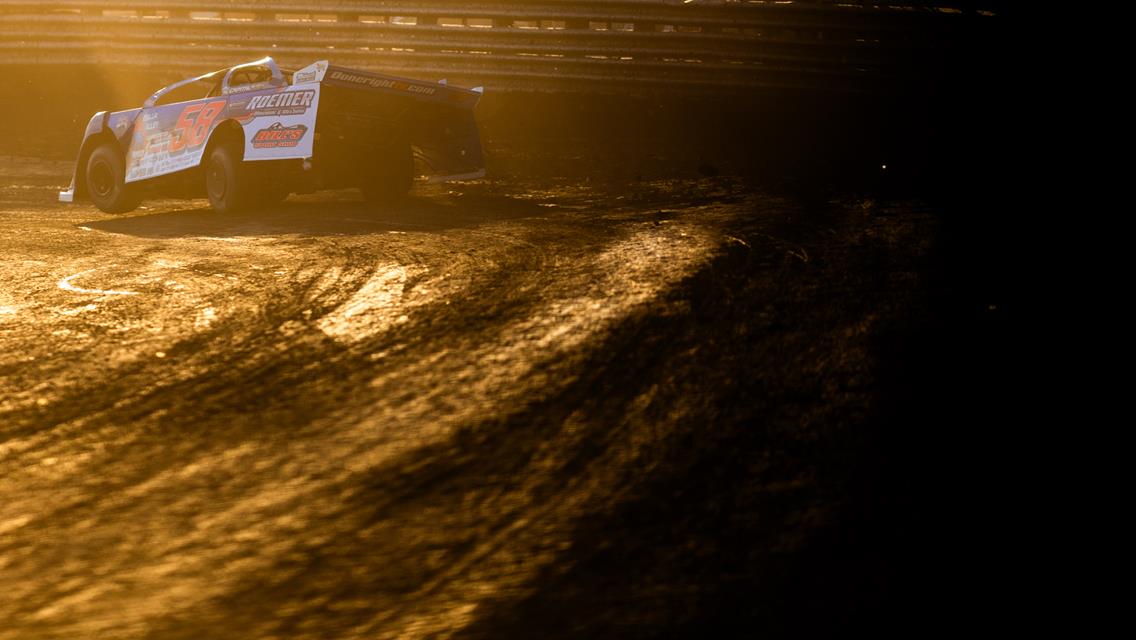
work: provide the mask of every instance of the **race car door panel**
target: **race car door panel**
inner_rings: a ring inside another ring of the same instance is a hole
[[[243,127],[245,135],[244,159],[248,161],[311,157],[319,95],[319,83],[312,83],[230,94],[226,97],[214,96],[192,101],[143,108],[137,116],[126,160],[126,182],[134,182],[199,166],[210,135],[221,122],[232,118]]]
[[[298,158],[310,158],[312,154],[320,91],[319,82],[230,95],[227,115],[243,125],[245,136],[244,160],[250,161]]]
[[[225,111],[227,99],[218,97],[144,108],[137,116],[126,159],[126,182],[132,182],[171,173],[199,165],[208,137]]]

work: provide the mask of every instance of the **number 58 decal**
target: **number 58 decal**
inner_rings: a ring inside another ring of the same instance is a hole
[[[186,106],[178,117],[174,130],[174,134],[169,144],[169,149],[171,153],[179,151],[187,147],[195,147],[203,143],[213,123],[223,110],[226,104],[224,99],[203,104],[199,103]]]

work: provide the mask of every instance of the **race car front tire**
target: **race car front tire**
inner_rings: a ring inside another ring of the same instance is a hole
[[[125,213],[136,209],[140,203],[135,187],[125,183],[125,169],[123,156],[116,144],[105,142],[94,149],[88,157],[84,175],[87,194],[94,205],[106,213]]]
[[[219,213],[232,213],[247,209],[254,199],[255,187],[248,171],[246,171],[237,148],[230,144],[220,144],[210,149],[204,165],[206,191],[212,208]]]

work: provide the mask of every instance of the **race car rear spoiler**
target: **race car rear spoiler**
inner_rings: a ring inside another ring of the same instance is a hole
[[[477,105],[484,92],[482,87],[467,89],[451,86],[444,82],[436,83],[386,75],[350,68],[332,65],[325,61],[320,61],[293,73],[293,85],[308,82],[320,82],[327,86],[338,86],[348,88],[365,88],[402,96],[409,96],[422,101],[433,102],[472,109]]]
[[[334,65],[325,60],[316,62],[292,74],[292,84],[319,82],[324,89],[339,90],[352,94],[359,90],[376,99],[387,95],[391,100],[380,100],[378,103],[415,105],[414,107],[396,111],[402,127],[417,151],[417,156],[434,170],[429,182],[478,179],[485,175],[480,139],[473,113],[484,93],[483,88],[466,89],[448,84],[444,81],[437,83],[382,74]],[[355,100],[349,98],[340,103],[349,110],[366,111],[377,103],[371,100]],[[381,109],[390,116],[391,111]],[[354,103],[357,109],[349,108]]]

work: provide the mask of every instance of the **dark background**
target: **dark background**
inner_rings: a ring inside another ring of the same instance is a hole
[[[490,154],[491,173],[537,180],[550,176],[630,184],[656,177],[730,176],[799,204],[801,215],[782,231],[806,235],[824,223],[831,202],[921,202],[936,213],[931,249],[915,267],[924,278],[911,309],[874,338],[875,400],[855,431],[783,455],[810,463],[842,504],[830,521],[795,552],[770,557],[760,514],[770,506],[747,492],[746,474],[768,449],[785,445],[761,426],[778,423],[793,394],[772,389],[759,361],[745,357],[764,348],[757,332],[728,339],[698,364],[729,369],[736,384],[715,410],[728,417],[709,425],[712,436],[675,443],[660,454],[667,461],[633,499],[578,527],[579,552],[561,570],[542,576],[535,594],[485,615],[467,634],[507,638],[554,628],[566,635],[637,637],[711,637],[843,635],[855,629],[899,636],[970,630],[981,620],[1006,621],[1005,591],[1017,589],[1024,560],[1016,522],[1014,443],[1020,429],[1007,408],[1006,381],[1017,375],[1020,275],[1017,231],[1025,217],[1015,196],[1014,167],[1021,161],[1021,106],[1009,59],[1010,37],[1004,28],[945,55],[902,85],[880,93],[781,91],[678,93],[656,90],[629,95],[520,92],[486,96],[479,113]],[[91,111],[133,106],[169,78],[162,74],[83,68],[5,69],[9,92],[1,132],[7,149],[49,158],[69,158]],[[722,277],[696,286],[695,321],[745,323],[754,299],[772,291],[757,268],[742,261]],[[604,384],[634,384],[635,372],[657,365],[653,338],[613,337],[626,365],[605,371]],[[687,606],[677,625],[636,624],[643,607]],[[633,598],[652,581],[691,589],[691,598]],[[831,300],[832,307],[865,310],[877,301],[867,296]],[[665,318],[631,329],[645,336],[669,336]],[[864,275],[873,273],[871,255],[855,258]],[[669,551],[689,548],[705,552],[676,559]],[[780,321],[794,323],[792,304]],[[595,391],[582,387],[580,402]],[[620,538],[601,544],[611,531]]]

